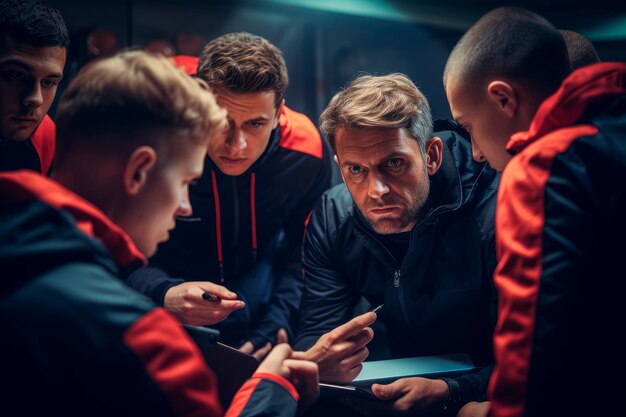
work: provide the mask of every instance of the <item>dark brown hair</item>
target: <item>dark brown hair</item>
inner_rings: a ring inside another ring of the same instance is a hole
[[[244,32],[222,35],[207,44],[199,58],[197,76],[207,82],[211,88],[226,88],[237,93],[254,93],[270,91],[275,92],[275,103],[277,108],[282,101],[289,82],[288,75],[284,59],[281,51],[267,40],[259,36]]]

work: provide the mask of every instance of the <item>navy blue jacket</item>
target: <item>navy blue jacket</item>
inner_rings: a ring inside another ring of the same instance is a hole
[[[385,303],[378,319],[385,324],[391,356],[395,358],[458,353],[468,353],[477,365],[492,365],[491,335],[495,323],[496,297],[492,280],[495,265],[494,214],[498,176],[490,167],[473,161],[470,142],[453,131],[435,131],[444,142],[442,166],[431,179],[431,191],[427,205],[430,209],[412,230],[408,252],[400,264],[381,242],[356,207],[346,186],[342,184],[328,191],[313,212],[308,228],[304,248],[305,286],[301,307],[301,315],[295,349],[308,349],[323,334],[350,319],[361,294],[374,306]],[[489,367],[484,373],[458,378],[465,401],[484,399],[490,371]]]
[[[96,208],[60,185],[38,174],[26,170],[0,174],[0,324],[3,389],[2,396],[2,415],[27,416],[55,415],[72,416],[111,416],[216,417],[224,414],[218,398],[216,377],[203,360],[202,354],[175,318],[144,296],[129,288],[120,277],[124,271],[144,262],[143,256],[125,233]],[[292,416],[296,412],[298,394],[290,382],[275,374],[254,374],[237,393],[226,415],[235,417],[259,415]]]
[[[497,245],[499,258],[494,279],[500,296],[499,314],[494,339],[496,365],[490,385],[491,414],[498,417],[549,416],[619,416],[625,413],[621,399],[626,386],[623,376],[626,372],[626,342],[623,336],[626,328],[626,270],[624,266],[626,249],[626,64],[605,62],[580,68],[565,79],[558,90],[540,105],[528,130],[513,134],[506,147],[514,156],[504,169],[498,197],[497,224]]]

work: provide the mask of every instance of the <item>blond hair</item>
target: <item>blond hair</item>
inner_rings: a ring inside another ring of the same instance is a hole
[[[224,35],[217,38],[207,44],[199,58],[197,76],[204,80],[213,88],[225,88],[236,93],[257,93],[271,91],[275,92],[275,105],[277,109],[284,97],[289,81],[286,65],[281,51],[266,39],[246,32],[238,32]]]
[[[341,91],[334,96],[320,117],[320,129],[326,135],[331,147],[335,150],[335,136],[337,128],[406,128],[417,141],[423,153],[426,142],[432,137],[433,124],[429,105],[426,98],[406,75],[397,73],[381,76],[361,75],[352,81]]]
[[[199,144],[207,144],[215,132],[222,131],[226,125],[226,112],[217,105],[214,96],[205,83],[189,76],[172,64],[167,58],[141,51],[129,51],[90,64],[81,71],[71,83],[60,101],[57,117],[57,161],[74,148],[105,149],[117,152],[130,151],[140,145],[148,145],[158,148],[176,146],[181,137]]]

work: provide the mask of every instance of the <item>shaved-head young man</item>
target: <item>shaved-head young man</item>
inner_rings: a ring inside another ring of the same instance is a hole
[[[444,82],[452,114],[470,133],[475,160],[488,162],[502,174],[498,197],[496,232],[499,259],[494,279],[499,292],[499,314],[494,339],[496,367],[490,383],[491,416],[623,415],[623,404],[613,399],[622,397],[626,369],[625,342],[621,334],[626,326],[626,281],[624,277],[623,257],[626,252],[626,182],[626,63],[606,63],[584,66],[572,73],[567,47],[561,34],[546,20],[532,12],[517,8],[500,8],[486,14],[471,27],[453,49],[445,67]]]

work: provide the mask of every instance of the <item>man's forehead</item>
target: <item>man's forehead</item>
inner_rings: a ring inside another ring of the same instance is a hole
[[[67,50],[59,46],[51,46],[41,47],[35,46],[25,43],[11,41],[7,42],[5,38],[0,51],[0,64],[14,63],[26,69],[35,70],[41,70],[53,73],[62,73],[65,63],[67,55]]]
[[[231,114],[238,117],[244,117],[247,119],[268,118],[273,118],[276,109],[274,99],[275,95],[273,91],[269,91],[256,93],[237,93],[224,88],[219,88],[215,90],[217,103],[224,108]]]
[[[366,158],[371,159],[384,159],[395,155],[408,154],[412,154],[419,151],[419,147],[416,141],[405,128],[373,128],[361,129],[339,128],[336,133],[336,137],[337,149],[339,156],[342,160]]]

